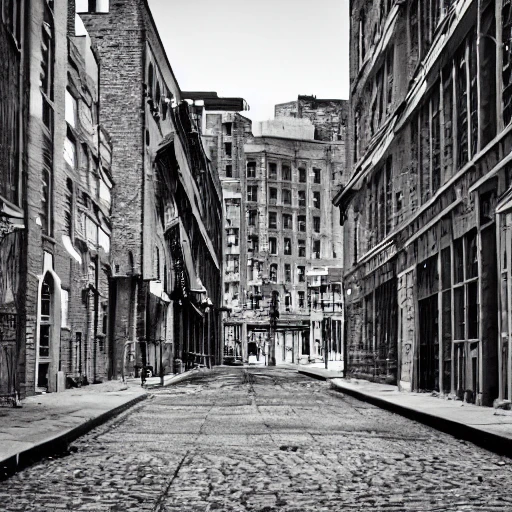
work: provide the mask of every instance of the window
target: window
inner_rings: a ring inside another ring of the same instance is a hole
[[[271,187],[269,189],[269,204],[277,204],[277,188]]]
[[[65,119],[68,124],[73,127],[76,127],[77,109],[77,101],[66,88],[65,97]]]
[[[318,191],[314,191],[313,194],[313,207],[319,209],[320,207],[320,192]]]
[[[321,249],[321,244],[320,240],[314,240],[313,243],[313,259],[320,259]]]
[[[292,215],[290,214],[283,214],[282,218],[283,224],[283,229],[287,229],[286,230],[292,229]]]
[[[247,178],[256,178],[256,162],[248,162],[247,165]]]
[[[298,266],[297,269],[298,282],[305,282],[305,266]]]
[[[285,311],[289,312],[292,308],[292,298],[290,293],[286,293],[288,294],[285,294]]]
[[[292,246],[291,239],[289,238],[284,238],[284,255],[292,255]]]
[[[272,180],[277,180],[277,164],[272,162],[270,163],[269,164],[269,179]]]
[[[301,239],[299,240],[298,241],[298,256],[304,258],[306,257],[306,241]]]
[[[224,144],[224,151],[225,155],[227,158],[231,158],[232,156],[232,144],[231,142],[227,142],[225,143]]]
[[[283,204],[287,205],[291,205],[291,191],[288,189],[283,189],[282,192],[282,200]]]
[[[48,388],[48,366],[50,361],[50,357],[52,342],[53,300],[53,280],[48,273],[42,283],[40,301],[40,312],[39,341],[38,352],[39,356],[38,373],[38,387],[44,388]]]
[[[64,217],[65,231],[68,236],[73,240],[74,231],[73,228],[73,185],[72,180],[68,178],[67,181],[67,186],[65,200],[65,208]]]
[[[285,181],[291,181],[291,169],[289,165],[285,164],[283,164],[282,167],[282,180]]]
[[[321,182],[321,169],[317,168],[313,168],[314,182],[316,184],[320,184]]]
[[[303,190],[299,190],[298,193],[298,206],[302,208],[305,208],[306,206],[306,192]]]
[[[306,232],[306,216],[304,215],[299,215],[298,218],[298,230],[301,232]]]
[[[247,187],[247,201],[255,202],[257,201],[257,197],[258,187],[255,185],[251,185]]]
[[[306,169],[302,167],[301,167],[298,169],[299,173],[299,182],[302,183],[306,183],[307,179],[306,173]]]
[[[235,246],[236,248],[239,244],[239,229],[237,228],[229,228],[227,229],[226,230],[226,239],[228,247]]]
[[[277,254],[277,239],[274,237],[269,237],[269,250],[270,254],[275,255]]]
[[[233,176],[232,166],[231,164],[227,164],[226,167],[225,171],[227,179],[228,178],[232,178]]]
[[[269,223],[268,225],[270,229],[277,229],[277,212],[269,212]]]
[[[277,278],[278,271],[278,267],[277,264],[271,264],[270,267],[269,278],[270,282],[275,283],[277,283],[278,276]]]
[[[257,210],[249,210],[248,215],[248,225],[253,227],[257,225],[257,217],[258,213]]]
[[[304,309],[305,307],[305,292],[303,291],[299,291],[298,294],[298,305],[299,309]]]
[[[320,217],[316,216],[314,217],[313,218],[313,226],[314,232],[319,233],[320,231]]]
[[[231,136],[232,134],[232,122],[226,122],[224,123],[223,124],[223,134],[227,136]]]
[[[68,131],[68,134],[64,142],[64,159],[72,168],[76,168],[77,160],[76,144],[75,140],[72,135]]]
[[[76,13],[109,13],[109,0],[76,0]]]
[[[291,264],[285,264],[284,269],[285,267],[285,281],[286,283],[290,283],[291,281]]]

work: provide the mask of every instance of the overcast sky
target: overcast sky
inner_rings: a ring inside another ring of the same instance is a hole
[[[348,0],[148,0],[172,67],[182,90],[215,91],[221,96],[243,97],[250,104],[250,111],[244,114],[255,122],[273,118],[273,105],[293,100],[300,94],[313,94],[320,98],[348,99]]]

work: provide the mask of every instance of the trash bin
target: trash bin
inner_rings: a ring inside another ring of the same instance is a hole
[[[181,374],[183,371],[182,359],[175,359],[174,362],[174,374]]]

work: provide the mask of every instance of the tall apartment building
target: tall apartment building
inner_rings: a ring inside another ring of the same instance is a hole
[[[310,120],[286,118],[263,123],[262,137],[252,137],[250,120],[239,113],[247,107],[241,98],[218,98],[215,93],[183,93],[193,104],[192,108],[201,120],[203,139],[221,179],[224,199],[224,338],[224,362],[245,361],[269,363],[276,338],[276,362],[323,361],[325,349],[329,351],[329,360],[342,360],[342,309],[341,276],[338,267],[342,253],[342,239],[337,210],[332,208],[332,199],[344,178],[344,141],[332,135],[340,118],[345,119],[344,102],[337,100],[337,117],[333,114],[326,123],[319,104],[317,113],[325,129],[321,132],[327,140],[317,140],[319,131]],[[271,312],[276,308],[281,318],[273,325]]]
[[[165,373],[176,363],[188,366],[214,364],[221,359],[220,331],[222,240],[221,226],[222,212],[220,181],[208,162],[194,116],[183,96],[166,55],[147,2],[143,0],[110,2],[79,0],[77,4],[102,62],[101,73],[100,112],[113,139],[112,174],[116,183],[112,208],[112,279],[110,324],[112,376],[116,377],[149,365],[155,373]]]
[[[0,47],[9,71],[0,77],[2,152],[0,172],[0,198],[2,226],[0,245],[0,395],[5,399],[42,392],[62,390],[67,386],[107,379],[107,341],[105,331],[109,291],[110,190],[113,185],[110,175],[110,141],[98,118],[99,62],[72,2],[60,4],[56,10],[53,0],[40,0],[31,2],[3,2]]]
[[[497,2],[462,0],[435,3],[419,0],[403,3],[358,1],[351,4],[351,44],[350,59],[351,93],[349,132],[349,184],[334,198],[342,213],[346,243],[344,280],[348,347],[348,374],[397,384],[401,390],[428,390],[483,405],[512,397],[511,303],[510,276],[511,148],[512,92],[511,84],[512,44],[512,12],[509,0]]]
[[[190,102],[206,149],[211,159],[212,165],[220,178],[223,196],[223,305],[224,313],[240,307],[241,303],[240,298],[247,285],[247,274],[242,270],[246,268],[248,256],[247,229],[245,220],[246,200],[246,167],[244,149],[244,144],[251,134],[252,122],[239,113],[249,109],[247,103],[241,98],[219,98],[216,92],[183,92],[183,97]],[[224,327],[223,352],[223,359],[227,362],[236,358],[242,359],[241,342],[236,340],[241,340],[241,325]]]

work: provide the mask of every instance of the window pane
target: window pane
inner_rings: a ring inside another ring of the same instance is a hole
[[[468,284],[468,302],[467,306],[468,316],[468,339],[476,339],[479,337],[478,334],[478,283],[479,282],[475,281]]]
[[[454,289],[454,309],[455,331],[455,340],[464,340],[465,338],[464,300],[464,288],[465,287],[461,286]]]

